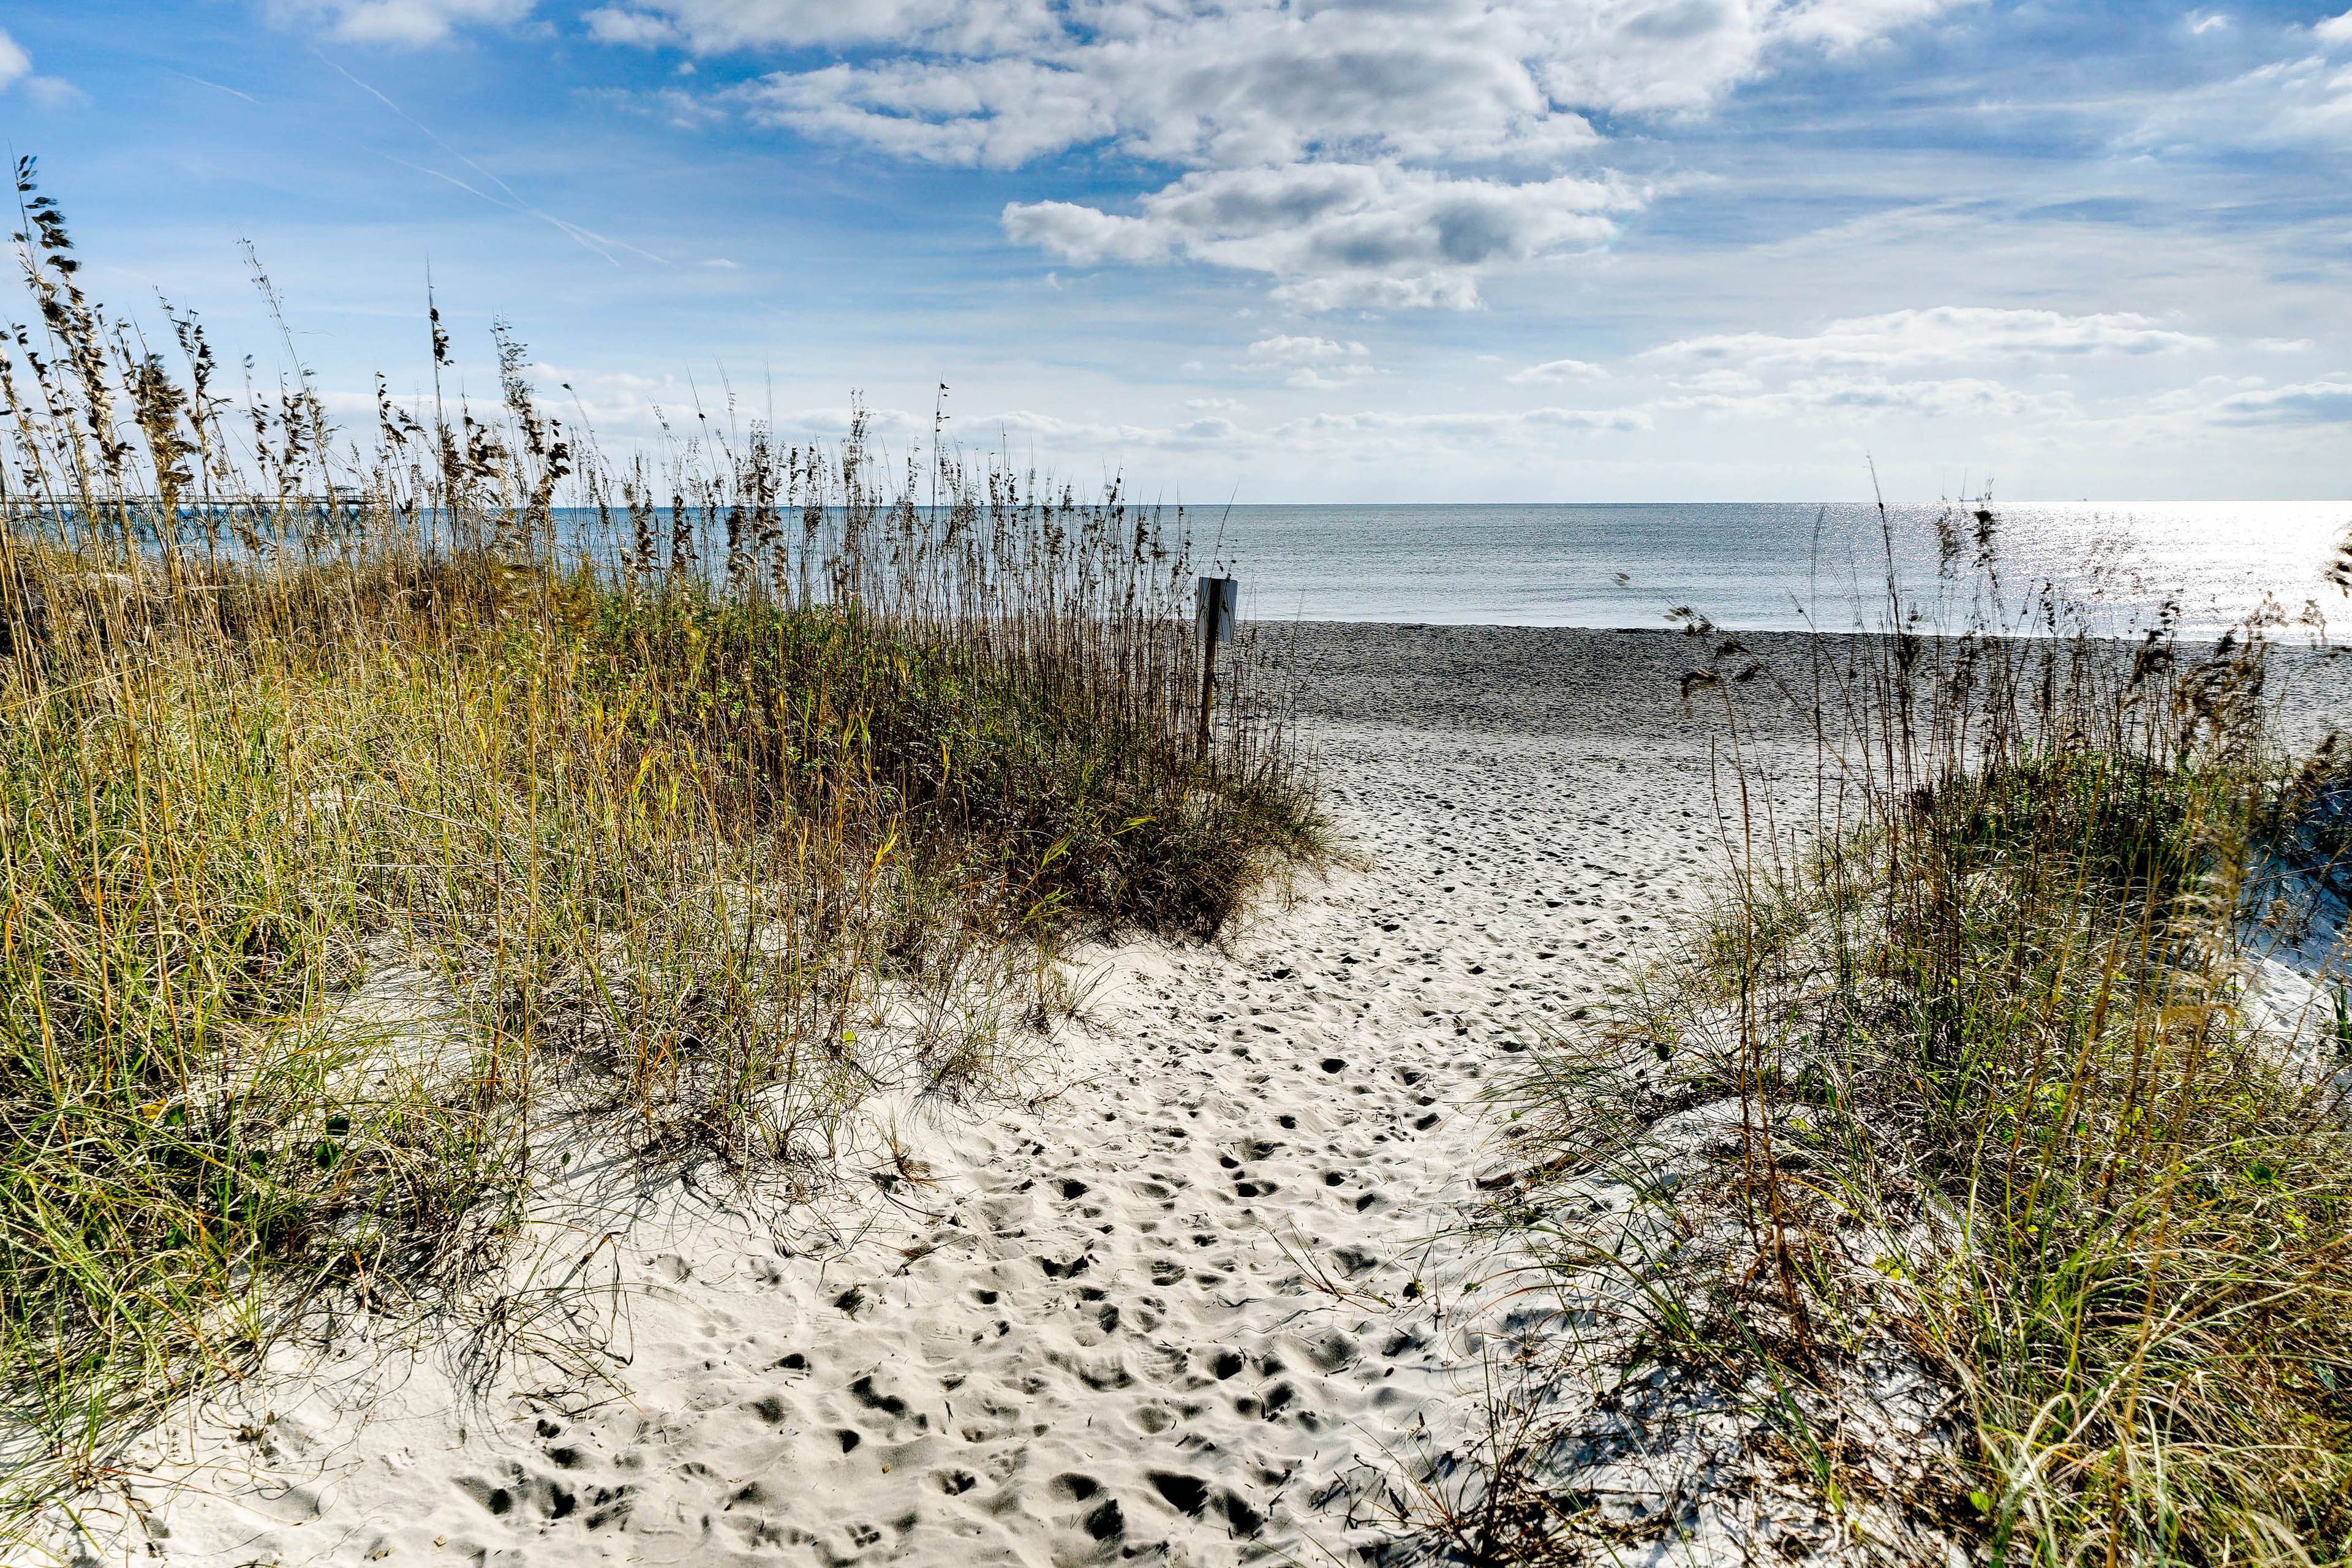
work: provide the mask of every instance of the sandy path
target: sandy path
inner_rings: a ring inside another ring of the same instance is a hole
[[[1532,1033],[1566,1023],[1696,906],[1716,858],[1704,737],[1664,695],[1683,652],[1658,637],[1317,628],[1309,716],[1339,816],[1366,861],[1208,951],[1134,944],[1108,955],[1082,1026],[1058,1043],[1055,1090],[1031,1103],[907,1121],[899,1130],[928,1172],[880,1167],[870,1190],[776,1227],[676,1184],[634,1199],[613,1243],[566,1232],[513,1297],[501,1346],[603,1332],[616,1388],[601,1390],[526,1353],[483,1370],[478,1341],[407,1346],[359,1326],[165,1430],[131,1456],[135,1502],[103,1558],[195,1563],[1003,1563],[1328,1561],[1380,1539],[1331,1507],[1365,1471],[1477,1426],[1476,1372],[1406,1290],[1417,1273],[1443,1293],[1461,1267],[1423,1245],[1476,1203],[1473,1174],[1494,1128],[1476,1099]],[[1395,1307],[1316,1291],[1301,1276],[1303,1260]]]

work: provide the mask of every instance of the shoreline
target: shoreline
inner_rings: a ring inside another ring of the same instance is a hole
[[[1678,744],[1700,744],[1717,726],[1712,717],[1683,710],[1679,679],[1727,639],[1734,639],[1788,678],[1807,674],[1817,649],[1876,645],[1891,635],[1882,632],[1738,631],[1724,627],[1696,638],[1672,627],[1564,627],[1429,623],[1262,621],[1247,624],[1273,647],[1307,671],[1298,713],[1319,721],[1433,726],[1457,731],[1614,737],[1671,735]],[[2313,746],[2338,725],[2352,726],[2352,661],[2284,642],[2271,649],[2274,671],[2290,688],[2283,709],[2284,738],[2294,746]],[[1780,739],[1812,739],[1810,721],[1769,721],[1782,705],[1749,700],[1741,717]],[[2190,655],[2211,649],[2212,642],[2184,639],[2179,647]],[[2137,648],[2134,639],[2103,639],[2120,655]]]

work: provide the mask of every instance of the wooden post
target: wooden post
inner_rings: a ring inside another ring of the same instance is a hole
[[[1221,638],[1230,635],[1237,603],[1239,583],[1237,579],[1202,576],[1197,580],[1196,627],[1201,646],[1202,668],[1202,688],[1195,752],[1200,760],[1207,760],[1213,709],[1216,647]]]

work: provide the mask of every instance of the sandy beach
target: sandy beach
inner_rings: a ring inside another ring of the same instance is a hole
[[[1709,762],[1719,726],[1684,713],[1675,686],[1692,645],[1668,634],[1308,625],[1293,632],[1307,671],[1300,713],[1356,863],[1272,900],[1214,949],[1134,942],[1087,953],[1078,1018],[1036,1047],[1020,1095],[957,1110],[887,1099],[839,1152],[845,1179],[807,1203],[751,1202],[709,1183],[639,1184],[617,1164],[552,1171],[504,1291],[439,1323],[345,1320],[142,1438],[82,1517],[98,1561],[243,1563],[906,1563],[921,1564],[1374,1561],[1400,1537],[1365,1500],[1481,1429],[1484,1363],[1459,1325],[1485,1259],[1458,1235],[1507,1149],[1482,1097],[1536,1037],[1566,1029],[1694,918],[1723,858]]]
[[[2144,12],[2057,0],[31,0],[0,16],[16,308],[0,339],[0,1568],[2352,1568],[2352,320],[2338,305],[2352,120],[2352,0]]]

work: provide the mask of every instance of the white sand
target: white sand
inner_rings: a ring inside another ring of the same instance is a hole
[[[1339,815],[1366,862],[1237,931],[1222,951],[1133,944],[1106,955],[1085,1023],[1054,1041],[1034,1100],[943,1114],[899,1111],[900,1160],[877,1132],[843,1157],[875,1176],[777,1218],[676,1180],[638,1193],[611,1166],[551,1178],[540,1225],[502,1302],[471,1310],[467,1331],[340,1325],[325,1344],[185,1413],[129,1453],[120,1488],[85,1515],[100,1560],[200,1563],[1004,1563],[1347,1561],[1393,1534],[1360,1505],[1377,1480],[1484,1428],[1480,1363],[1444,1316],[1479,1258],[1446,1238],[1481,1198],[1472,1177],[1500,1148],[1479,1097],[1536,1032],[1566,1026],[1696,911],[1718,863],[1706,724],[1683,719],[1672,685],[1691,650],[1664,635],[1312,627],[1310,719]]]
[[[1479,1199],[1472,1178],[1493,1127],[1476,1098],[1524,1040],[1596,999],[1697,900],[1710,853],[1705,748],[1664,684],[1682,655],[1663,637],[1317,628],[1312,723],[1339,815],[1367,863],[1251,921],[1220,951],[1134,944],[1108,954],[1083,1026],[1054,1042],[1053,1090],[1028,1104],[909,1119],[898,1129],[929,1175],[907,1182],[878,1143],[853,1154],[886,1179],[771,1221],[677,1182],[606,1205],[605,1223],[535,1237],[494,1332],[400,1335],[353,1324],[170,1424],[127,1456],[127,1509],[98,1499],[89,1521],[107,1560],[236,1563],[907,1562],[936,1564],[1312,1559],[1393,1534],[1319,1507],[1482,1425],[1478,1364],[1406,1289],[1418,1272],[1444,1306],[1464,1262],[1441,1238]],[[614,1174],[604,1169],[554,1185],[544,1208],[566,1214]],[[603,1384],[558,1347],[603,1340]],[[1302,1265],[1366,1295],[1347,1300],[1307,1285]]]

